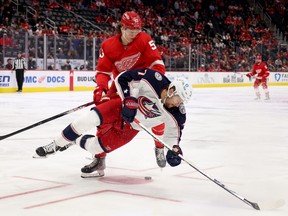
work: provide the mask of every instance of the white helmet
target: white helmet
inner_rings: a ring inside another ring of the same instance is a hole
[[[183,102],[188,102],[189,100],[192,96],[192,86],[186,79],[178,78],[171,82],[168,88],[168,97],[171,97],[175,95],[179,95]],[[174,92],[171,94],[169,94],[169,90],[172,88],[174,88]]]

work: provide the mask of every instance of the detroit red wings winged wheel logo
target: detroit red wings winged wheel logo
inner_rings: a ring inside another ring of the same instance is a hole
[[[157,117],[161,115],[161,113],[155,103],[154,103],[149,99],[145,97],[141,96],[138,98],[138,102],[139,106],[138,108],[140,112],[144,115],[146,119],[149,118],[153,118]]]
[[[115,62],[115,65],[117,69],[119,72],[123,72],[123,71],[131,69],[135,64],[138,60],[141,54],[140,52],[139,52],[134,55],[129,56],[121,59],[121,60]]]

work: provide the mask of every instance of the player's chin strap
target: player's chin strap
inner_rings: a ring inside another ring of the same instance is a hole
[[[244,202],[245,203],[257,210],[261,210],[260,209],[257,203],[251,202],[249,201],[245,198],[239,195],[235,192],[229,189],[222,183],[216,179],[211,177],[195,166],[190,162],[186,160],[183,156],[179,154],[178,156],[189,165],[204,176],[228,192]],[[155,135],[139,121],[135,118],[134,121],[139,126],[156,140],[161,143],[168,149],[174,152],[175,152],[173,148],[168,145],[157,136]]]

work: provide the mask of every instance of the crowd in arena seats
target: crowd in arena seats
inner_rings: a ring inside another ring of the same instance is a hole
[[[259,2],[261,5],[264,11],[268,13],[272,20],[277,26],[281,31],[286,38],[288,38],[288,0],[260,0]]]
[[[175,0],[156,0],[152,1],[146,0],[97,0],[93,1],[83,0],[79,1],[73,0],[49,0],[43,1],[35,0],[25,1],[26,4],[34,8],[38,13],[28,18],[24,15],[15,17],[15,5],[7,0],[3,0],[1,4],[0,18],[0,46],[18,46],[12,41],[16,31],[26,31],[31,36],[36,35],[40,37],[44,35],[59,36],[65,35],[69,38],[65,42],[66,46],[60,47],[65,58],[82,57],[80,53],[67,47],[67,41],[86,37],[91,38],[96,36],[98,46],[106,38],[114,34],[115,26],[120,19],[122,13],[128,10],[135,10],[143,19],[143,29],[150,34],[155,41],[168,68],[181,69],[187,69],[189,61],[192,66],[192,70],[209,71],[250,71],[255,56],[261,54],[269,66],[271,71],[288,71],[288,54],[287,45],[280,46],[272,31],[265,24],[261,18],[245,0]],[[76,18],[70,17],[55,28],[45,25],[45,18],[51,16],[56,9],[76,13],[82,10],[90,10],[95,11],[94,24],[101,26],[104,31],[86,29],[81,23],[76,23]],[[279,14],[287,13],[287,0],[270,0],[261,2],[265,4],[271,2],[265,8],[272,18]],[[288,16],[284,17],[280,22],[286,25]],[[283,29],[287,35],[288,29]],[[9,37],[3,37],[4,32]],[[53,57],[52,51],[48,56]],[[111,12],[107,13],[108,8]]]

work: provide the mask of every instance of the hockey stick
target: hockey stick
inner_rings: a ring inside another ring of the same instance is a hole
[[[53,120],[63,116],[74,112],[91,105],[95,103],[94,102],[91,102],[87,103],[72,109],[66,111],[51,117],[38,122],[26,127],[11,133],[4,135],[0,136],[0,140],[2,140],[27,130],[38,126]]]
[[[197,171],[216,184],[228,192],[244,202],[245,203],[257,210],[261,210],[260,209],[257,203],[252,202],[243,197],[239,195],[235,192],[229,189],[222,183],[216,179],[211,177],[203,171],[198,168],[188,161],[181,155],[179,154],[178,156],[189,165]],[[156,140],[161,143],[168,149],[172,151],[175,151],[163,141],[160,139],[146,128],[141,122],[136,119],[134,119],[134,122],[139,125],[139,126]]]

